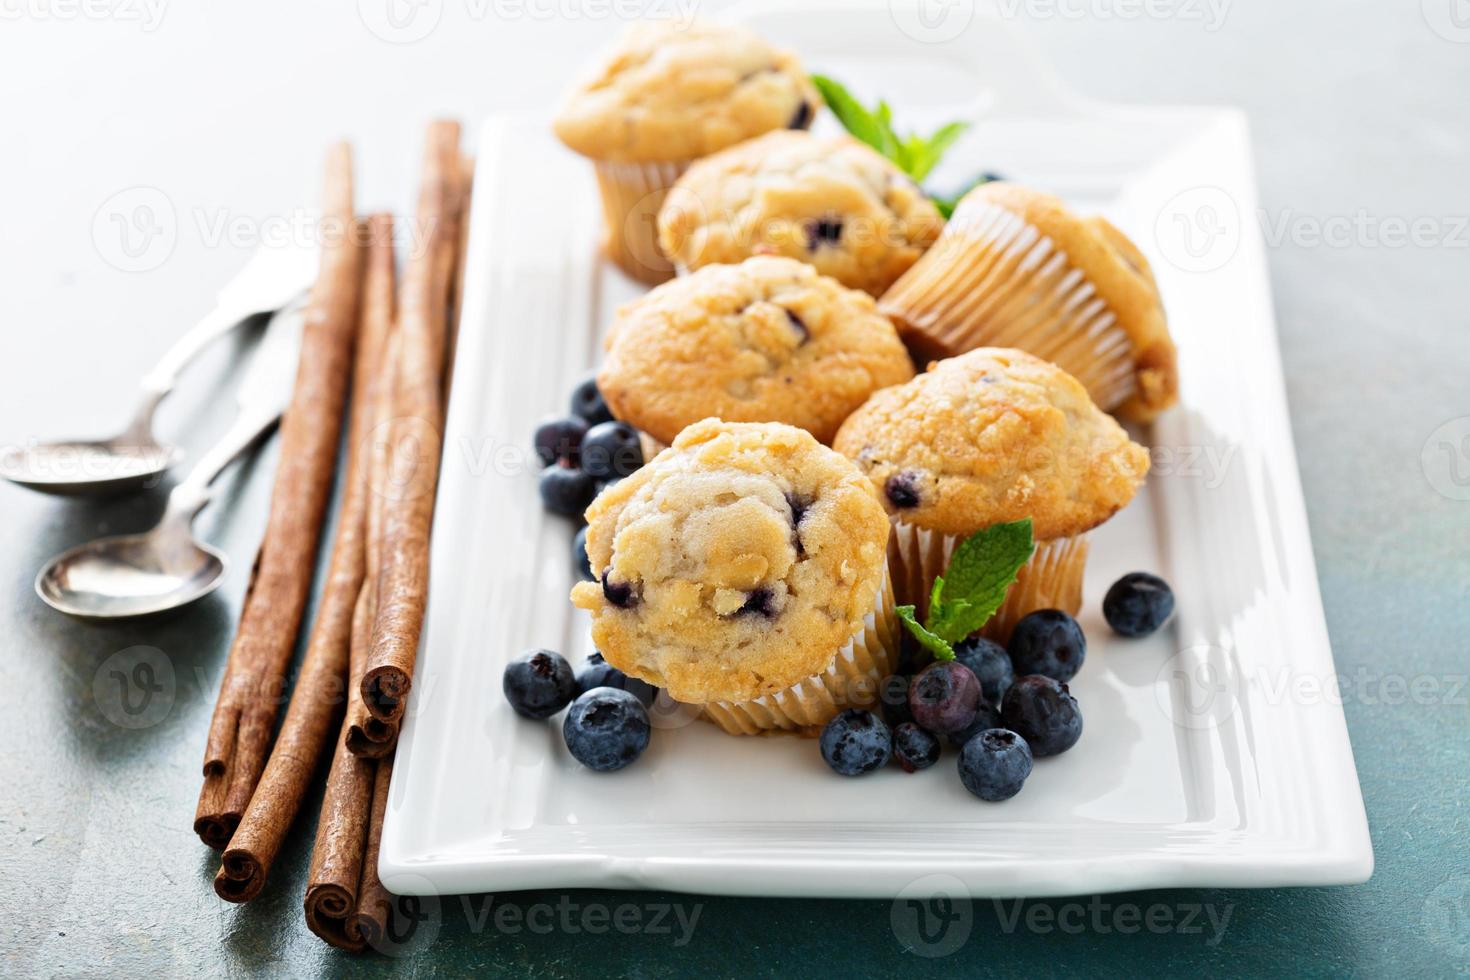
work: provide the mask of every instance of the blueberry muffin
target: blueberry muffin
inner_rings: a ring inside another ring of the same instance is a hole
[[[983,185],[963,197],[937,243],[881,298],[880,304],[915,350],[927,357],[951,356],[979,347],[1013,347],[1052,361],[1077,378],[1101,408],[1137,421],[1148,421],[1178,401],[1177,359],[1157,286],[1147,260],[1123,233],[1100,216],[1078,217],[1057,198],[1015,184],[998,182]]]
[[[593,160],[602,196],[608,255],[632,276],[652,284],[671,277],[672,265],[657,249],[655,218],[667,190],[692,161],[773,129],[808,127],[821,100],[793,54],[772,47],[745,28],[730,25],[646,23],[636,25],[570,93],[552,124],[558,137],[571,149]]]
[[[913,366],[898,335],[867,294],[844,287],[805,264],[787,258],[755,257],[736,265],[713,265],[662,285],[619,310],[606,340],[606,356],[596,379],[612,413],[666,445],[688,425],[707,417],[744,422],[782,422],[808,430],[821,442],[829,443],[843,421],[876,390],[911,379]]]
[[[888,672],[897,640],[885,565],[889,522],[871,486],[851,462],[795,427],[778,424],[730,423],[708,418],[685,429],[668,449],[631,476],[607,488],[588,509],[587,552],[596,581],[579,583],[572,591],[573,604],[591,613],[593,639],[609,664],[668,691],[676,700],[704,707],[706,715],[730,733],[817,729],[844,707],[872,700],[878,680]]]
[[[1039,608],[1058,608],[1074,614],[1080,609],[1088,533],[1130,502],[1150,466],[1146,449],[1132,442],[1117,422],[1096,407],[1080,383],[1058,367],[1018,350],[982,348],[935,364],[910,383],[878,392],[841,427],[833,447],[853,460],[876,488],[895,527],[890,544],[890,569],[897,601],[924,607],[935,576],[942,574],[954,547],[970,533],[998,523],[1030,518],[1038,547],[984,633],[1004,643],[1018,618]]]
[[[659,244],[681,272],[715,263],[732,263],[754,254],[781,255],[807,262],[845,285],[879,296],[938,238],[944,222],[934,204],[905,174],[869,147],[848,136],[818,137],[802,131],[779,131],[750,140],[706,158],[691,166],[670,191],[658,216]]]

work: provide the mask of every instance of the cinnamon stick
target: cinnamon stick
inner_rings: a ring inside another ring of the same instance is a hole
[[[401,719],[410,689],[427,599],[429,537],[440,465],[444,414],[443,374],[448,332],[448,309],[458,243],[460,212],[459,124],[441,120],[429,128],[417,213],[417,231],[425,237],[407,265],[400,305],[399,327],[403,339],[395,390],[391,439],[397,472],[405,478],[386,505],[376,607],[371,645],[361,693],[367,711],[382,722],[395,723]]]
[[[266,530],[256,560],[208,735],[203,768],[204,779],[193,828],[206,844],[222,850],[228,843],[255,790],[270,748],[286,672],[294,649],[310,587],[324,517],[328,505],[353,354],[360,289],[361,251],[353,235],[344,235],[322,247],[318,279],[312,291],[293,397],[281,423],[281,450]],[[329,151],[326,170],[324,218],[342,229],[354,221],[352,164],[349,146],[342,142]]]
[[[364,468],[361,475],[368,489],[364,512],[364,574],[354,601],[349,643],[347,713],[338,733],[315,837],[304,904],[308,928],[332,945],[349,950],[361,950],[364,942],[354,923],[364,860],[376,763],[349,752],[345,740],[367,660],[370,625],[368,599],[375,586],[383,512],[383,489],[388,461],[387,443],[383,430],[390,416],[400,334],[394,327],[387,337],[375,389],[368,433],[358,447]],[[385,257],[380,256],[390,274],[394,266],[391,218],[378,218],[388,229],[383,237]]]
[[[372,431],[385,403],[384,354],[394,315],[394,263],[391,216],[379,214],[367,222],[368,252],[362,290],[360,335],[355,363],[344,492],[325,587],[286,717],[260,781],[224,855],[213,885],[219,897],[232,902],[248,902],[260,893],[283,840],[298,811],[330,733],[336,730],[346,692],[354,612],[364,579],[370,487],[368,470]]]
[[[377,763],[363,872],[354,921],[355,930],[369,946],[381,950],[395,904],[392,896],[384,886],[378,874],[378,860],[394,757],[390,755]]]
[[[374,492],[368,514],[368,539],[366,553],[366,572],[354,614],[352,642],[355,653],[365,665],[377,606],[378,575],[381,563],[381,545],[391,445],[383,430],[389,423],[391,416],[394,369],[400,354],[400,335],[394,333],[385,378],[388,395],[382,402],[370,462]],[[380,758],[391,753],[395,747],[399,725],[372,717],[362,701],[359,672],[357,682],[349,686],[344,739],[349,751],[356,755],[369,758]]]

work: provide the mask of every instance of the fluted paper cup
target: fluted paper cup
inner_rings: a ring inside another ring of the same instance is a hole
[[[1083,579],[1088,551],[1086,534],[1039,542],[1033,555],[1019,572],[1002,605],[980,633],[1005,644],[1017,620],[1038,609],[1055,608],[1075,615],[1081,608]],[[913,604],[920,618],[925,615],[932,586],[936,577],[944,574],[952,553],[965,536],[945,534],[895,520],[889,544],[889,569],[897,604]]]
[[[745,702],[714,702],[704,705],[705,716],[728,733],[749,735],[784,731],[812,735],[843,709],[855,706],[871,706],[877,703],[879,682],[892,672],[899,646],[898,626],[893,611],[893,591],[886,576],[875,600],[874,610],[865,617],[862,628],[842,647],[826,670],[784,690]]]
[[[655,285],[673,277],[675,268],[659,247],[657,239],[657,214],[669,189],[689,165],[690,161],[635,163],[594,161],[601,196],[605,226],[604,248],[610,258],[627,273],[645,283]]]
[[[879,309],[894,320],[907,341],[925,357],[943,358],[981,347],[1014,347],[1050,361],[1080,380],[1100,409],[1113,410],[1135,393],[1136,381],[1132,342],[1092,284],[1051,239],[1010,211],[990,204],[959,209],[935,245],[882,296]]]

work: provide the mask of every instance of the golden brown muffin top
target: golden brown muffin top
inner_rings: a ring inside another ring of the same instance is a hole
[[[1041,541],[1080,534],[1104,522],[1133,498],[1149,467],[1148,451],[1131,441],[1118,423],[1095,406],[1080,383],[1058,367],[1018,350],[983,348],[930,365],[928,372],[903,385],[879,391],[841,427],[833,447],[856,462],[878,492],[885,508],[895,519],[947,534],[967,534],[1000,522],[1032,518],[1034,536]]]
[[[623,162],[671,162],[693,160],[771,130],[808,125],[822,101],[792,53],[774,48],[744,27],[697,22],[683,26],[665,22],[636,24],[570,92],[552,124],[557,135],[570,149],[597,160]]]
[[[911,379],[913,365],[895,329],[867,294],[844,287],[805,264],[787,258],[755,257],[736,265],[712,265],[658,287],[619,311],[605,343],[607,351],[597,382],[614,414],[667,444],[688,424],[710,416],[732,421],[782,422],[806,429],[824,443],[830,441],[843,421],[877,389]]]
[[[669,257],[688,268],[737,261],[754,254],[782,255],[809,263],[845,285],[879,296],[923,254],[945,224],[936,207],[904,173],[869,147],[846,135],[819,137],[803,131],[777,131],[733,146],[696,163],[675,184],[658,215],[660,246]]]
[[[663,688],[683,702],[744,701],[782,690],[827,668],[874,608],[885,569],[889,522],[870,485],[847,458],[821,445],[806,432],[781,424],[728,423],[709,418],[685,429],[671,447],[629,477],[607,488],[588,509],[587,551],[596,582],[580,582],[572,591],[573,604],[592,613],[594,642],[609,664]]]

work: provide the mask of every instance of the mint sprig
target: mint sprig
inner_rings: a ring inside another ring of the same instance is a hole
[[[861,104],[841,83],[823,75],[814,75],[810,78],[838,120],[851,135],[870,146],[891,161],[916,182],[921,182],[941,160],[944,154],[971,125],[966,121],[955,121],[942,126],[927,137],[912,133],[902,137],[894,130],[891,107],[883,99],[871,110]]]
[[[946,574],[935,579],[925,623],[919,623],[914,605],[897,606],[895,611],[918,642],[941,660],[954,660],[953,646],[984,626],[1003,602],[1008,589],[1034,552],[1031,519],[994,525],[970,535],[952,553]]]

